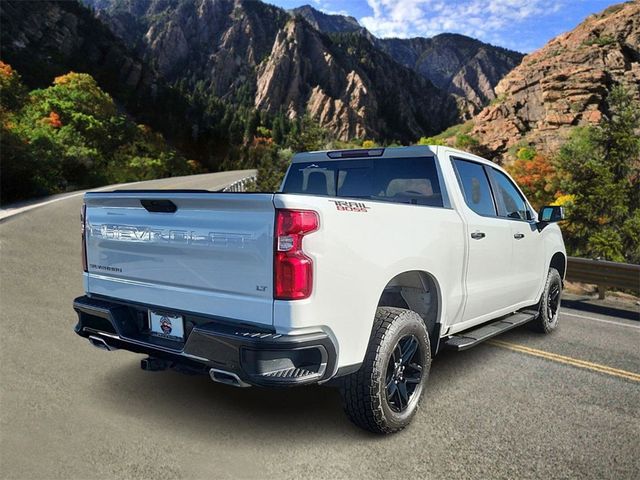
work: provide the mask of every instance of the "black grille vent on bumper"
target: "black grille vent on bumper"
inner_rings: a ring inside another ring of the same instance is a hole
[[[293,367],[291,368],[285,369],[263,373],[262,375],[267,377],[284,378],[302,378],[311,375],[316,375],[318,372],[313,371],[302,368],[297,368]]]
[[[249,332],[235,332],[236,335],[247,338],[256,338],[261,340],[264,339],[277,339],[283,336],[280,334],[271,333]]]

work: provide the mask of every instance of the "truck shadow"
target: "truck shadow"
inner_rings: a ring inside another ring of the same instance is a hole
[[[98,378],[89,394],[97,408],[105,408],[155,424],[166,423],[185,434],[210,439],[215,431],[215,436],[229,435],[245,442],[260,444],[266,441],[293,442],[301,438],[334,439],[338,436],[360,440],[380,441],[385,438],[363,431],[351,424],[342,410],[340,394],[336,388],[316,386],[275,389],[254,387],[241,389],[212,382],[207,376],[187,375],[171,371],[159,372],[145,372],[138,368],[139,357],[132,355],[130,361]],[[472,350],[460,353],[444,352],[434,360],[423,405],[438,400],[444,390],[451,390],[467,376],[478,375],[485,361],[489,361],[495,350],[481,346]],[[417,416],[427,415],[422,407]]]

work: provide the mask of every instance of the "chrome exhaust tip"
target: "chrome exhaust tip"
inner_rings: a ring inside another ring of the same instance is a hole
[[[234,373],[216,369],[212,367],[209,372],[210,377],[214,382],[221,383],[237,387],[242,388],[250,387],[251,385],[243,381]]]
[[[89,336],[88,339],[91,344],[92,345],[97,348],[106,351],[112,351],[117,350],[117,348],[112,346],[109,346],[104,339],[101,338],[96,336]]]

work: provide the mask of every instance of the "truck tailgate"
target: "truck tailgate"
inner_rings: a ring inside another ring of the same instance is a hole
[[[165,191],[91,193],[85,194],[87,262],[86,292],[149,305],[165,307],[169,310],[192,312],[245,322],[271,325],[273,305],[273,253],[274,207],[272,194],[244,194]]]

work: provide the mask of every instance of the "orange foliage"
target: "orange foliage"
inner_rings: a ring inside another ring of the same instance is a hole
[[[59,128],[63,125],[62,124],[60,117],[56,112],[52,111],[49,115],[49,116],[43,119],[44,123],[48,124],[54,128]]]
[[[536,206],[540,206],[553,200],[557,195],[558,178],[556,170],[548,158],[537,153],[533,158],[529,159],[523,158],[516,159],[507,169],[525,193]]]
[[[72,81],[79,75],[72,71],[70,71],[70,72],[64,75],[59,76],[54,78],[54,85],[61,85],[66,84]]]
[[[259,146],[270,146],[274,144],[273,140],[271,138],[265,137],[254,137],[253,141],[252,142],[252,146],[256,147]]]
[[[538,185],[544,182],[546,178],[555,175],[555,170],[546,157],[538,154],[531,160],[517,160],[514,164],[514,172],[517,182],[524,185]]]
[[[10,65],[0,61],[0,75],[4,77],[9,77],[13,76],[14,72],[14,71]]]

